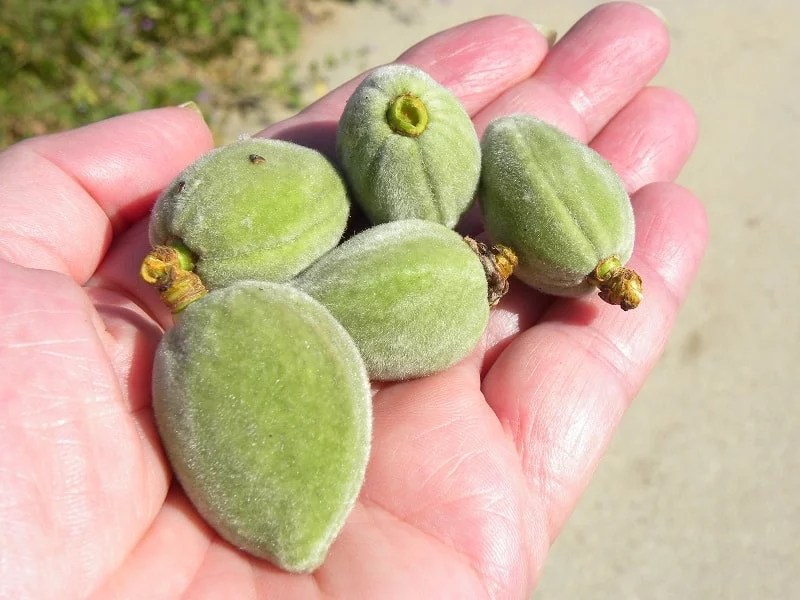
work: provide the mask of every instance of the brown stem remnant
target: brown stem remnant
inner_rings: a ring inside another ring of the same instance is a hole
[[[177,241],[168,245],[160,245],[155,247],[144,259],[140,268],[140,276],[146,282],[157,287],[160,293],[161,299],[174,315],[193,302],[206,294],[207,290],[197,274],[192,271],[194,267],[194,261],[190,251],[181,243]]]
[[[587,281],[599,288],[599,297],[611,305],[618,305],[625,311],[636,308],[640,303],[643,297],[643,283],[641,277],[633,270],[623,266],[617,256],[611,256],[599,262],[593,271],[587,277]]]
[[[490,307],[494,307],[507,292],[509,288],[508,281],[518,263],[518,259],[515,253],[509,247],[497,244],[490,247],[469,237],[464,237],[464,240],[480,260],[485,273],[488,286],[488,295],[487,300]]]

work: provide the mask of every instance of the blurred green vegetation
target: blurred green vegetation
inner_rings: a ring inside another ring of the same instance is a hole
[[[29,136],[66,129],[130,111],[194,100],[204,109],[227,102],[240,109],[268,94],[289,107],[299,105],[300,97],[291,63],[276,67],[271,57],[284,57],[298,46],[303,21],[314,18],[315,0],[0,0],[0,148]],[[351,3],[358,0],[338,0]]]

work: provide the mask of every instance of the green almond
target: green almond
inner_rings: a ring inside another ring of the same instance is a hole
[[[641,298],[641,280],[632,270],[623,268],[633,250],[635,229],[632,207],[624,185],[609,163],[589,147],[555,128],[529,115],[513,115],[496,119],[488,125],[482,141],[482,172],[480,188],[480,203],[487,232],[493,241],[510,247],[517,255],[519,263],[514,274],[530,286],[546,293],[562,296],[581,296],[599,288],[603,299],[624,309],[634,308]]]
[[[366,230],[351,238],[324,256],[296,279],[294,284],[326,306],[351,335],[360,351],[371,379],[396,380],[425,376],[442,370],[464,358],[478,343],[488,321],[487,282],[481,262],[461,236],[443,225],[422,220],[405,220],[383,224]]]
[[[366,77],[348,100],[337,129],[337,151],[343,169],[357,201],[374,224],[405,219],[426,219],[453,228],[473,202],[480,173],[480,143],[470,118],[455,95],[420,69],[407,65],[392,64],[378,68]]]
[[[169,461],[189,499],[208,523],[226,540],[237,547],[293,573],[311,571],[320,565],[354,504],[362,484],[370,448],[371,422],[371,395],[364,365],[351,338],[324,307],[297,289],[274,283],[241,282],[213,291],[186,307],[173,327],[163,337],[156,354],[153,376],[153,404],[158,430]]]
[[[337,244],[345,228],[349,212],[349,203],[344,182],[330,162],[317,151],[285,141],[256,138],[249,138],[216,149],[202,156],[177,176],[156,201],[150,221],[150,241],[153,246],[172,246],[186,251],[206,289],[213,289],[241,280],[287,281]]]

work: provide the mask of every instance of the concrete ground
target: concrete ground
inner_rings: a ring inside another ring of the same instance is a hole
[[[800,132],[800,35],[800,1],[790,0],[653,0],[668,19],[673,39],[672,55],[655,83],[676,89],[692,103],[700,122],[700,145],[679,180],[706,202],[712,238],[704,265],[662,361],[631,409],[587,493],[554,548],[534,599],[570,599],[786,600],[800,597],[800,392],[800,312],[793,305],[800,295],[800,152],[796,151]],[[409,45],[443,28],[493,13],[511,13],[563,31],[596,3],[585,0],[472,0],[410,1],[388,4],[359,3],[339,9],[332,20],[310,30],[298,61],[332,59],[324,75],[333,87],[367,67],[390,61]],[[336,63],[337,56],[356,56]]]

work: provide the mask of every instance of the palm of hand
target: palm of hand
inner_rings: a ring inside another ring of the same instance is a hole
[[[16,597],[109,597],[186,598],[315,596],[423,598],[524,597],[536,580],[549,544],[581,493],[622,412],[655,361],[706,241],[702,211],[688,192],[671,184],[646,184],[673,179],[692,149],[695,123],[682,100],[665,90],[640,90],[665,58],[667,37],[660,23],[640,6],[619,4],[595,10],[547,56],[546,42],[528,24],[509,18],[487,19],[435,36],[406,53],[402,60],[420,65],[459,94],[481,130],[493,115],[531,111],[588,141],[616,165],[633,195],[639,233],[634,261],[647,286],[646,305],[626,316],[591,299],[550,301],[518,285],[494,312],[482,346],[458,366],[433,377],[386,386],[376,393],[373,453],[361,497],[323,567],[312,575],[288,575],[233,549],[210,532],[169,477],[148,406],[151,356],[168,318],[152,292],[134,278],[147,245],[142,218],[156,193],[186,164],[211,144],[206,130],[195,113],[170,108],[132,116],[32,142],[0,157],[0,171],[8,175],[2,193],[0,236],[1,315],[0,434],[0,538],[0,590]],[[266,133],[323,146],[352,84]],[[612,44],[618,54],[615,69],[602,69]],[[68,196],[63,207],[52,208],[51,198]],[[52,196],[30,190],[33,181]],[[484,73],[483,81],[472,81],[467,74]],[[97,162],[110,155],[106,169]]]
[[[68,551],[109,570],[122,559],[124,568],[113,579],[125,579],[125,569],[157,573],[157,579],[141,576],[142,597],[153,597],[151,589],[181,589],[187,580],[209,597],[241,596],[243,588],[273,590],[277,580],[288,597],[300,597],[302,589],[315,587],[309,576],[289,576],[234,550],[208,530],[176,488],[160,506],[168,481],[149,409],[149,365],[159,332],[123,295],[98,289],[84,290],[64,276],[5,265],[6,291],[1,307],[6,320],[7,358],[15,379],[4,377],[4,393],[27,406],[3,441],[24,478],[6,482],[21,506],[17,527],[27,529],[27,543],[42,553],[38,557],[50,575],[48,589],[54,596],[72,578],[76,597],[84,596],[86,575],[63,563],[63,549],[56,544],[83,538],[85,543]],[[463,597],[483,588],[485,575],[500,580],[489,584],[506,587],[509,575],[519,584],[527,579],[529,565],[515,562],[527,553],[528,494],[517,453],[480,392],[476,365],[470,361],[440,376],[386,387],[376,395],[375,447],[367,484],[334,553],[314,578],[334,581],[347,564],[348,579],[333,587],[344,597],[353,597],[357,587],[372,580],[376,564],[405,565],[371,584],[390,585],[402,597],[413,597],[429,585],[432,595],[445,576],[448,589]],[[142,534],[129,529],[153,521],[129,557],[119,539]],[[108,595],[119,582],[104,587],[97,597]],[[40,519],[46,513],[55,519],[44,527]]]

